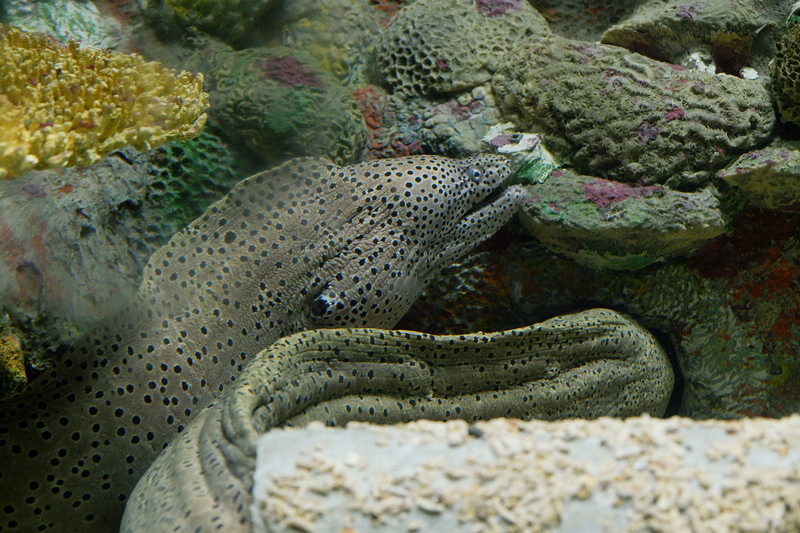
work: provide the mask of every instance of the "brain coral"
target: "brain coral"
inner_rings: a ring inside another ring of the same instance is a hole
[[[792,24],[777,43],[774,59],[771,66],[770,72],[772,80],[772,88],[781,119],[785,122],[789,122],[800,125],[800,24]]]
[[[460,91],[488,81],[513,46],[527,38],[549,34],[550,31],[544,18],[524,0],[418,0],[401,8],[398,18],[384,33],[378,51],[378,62],[381,74],[396,92],[407,94],[423,94]]]
[[[547,148],[576,165],[579,172],[624,182],[661,183],[677,188],[700,184],[731,158],[770,139],[776,119],[769,93],[759,82],[729,76],[690,71],[612,46],[572,40],[553,35],[529,41],[515,50],[511,59],[498,70],[493,80],[493,88],[501,111],[527,129],[543,133]]]
[[[168,141],[195,137],[205,125],[208,96],[202,91],[203,76],[184,72],[177,75],[156,62],[147,62],[139,56],[78,47],[76,41],[64,45],[41,34],[28,34],[12,27],[0,27],[0,128],[0,179],[16,178],[29,171],[77,165],[84,166],[95,162],[111,151],[130,145],[139,150],[152,148]]]
[[[212,108],[211,121],[231,136],[238,139],[266,161],[275,162],[296,155],[324,155],[339,163],[354,161],[365,148],[366,129],[353,97],[332,74],[326,72],[309,54],[284,47],[263,47],[235,50],[216,42],[203,40],[187,61],[192,68],[206,72]]]

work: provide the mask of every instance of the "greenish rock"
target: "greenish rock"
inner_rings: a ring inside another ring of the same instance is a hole
[[[535,36],[548,35],[550,31],[544,18],[524,0],[508,0],[504,2],[485,0],[417,0],[402,7],[396,19],[384,32],[378,47],[377,59],[380,73],[395,92],[407,95],[429,94],[463,91],[488,81],[507,53],[517,44]]]
[[[25,179],[0,182],[0,316],[8,315],[12,323],[24,333],[25,362],[29,367],[42,368],[52,361],[58,348],[75,340],[124,307],[138,288],[144,266],[151,255],[168,237],[225,194],[245,171],[237,161],[241,159],[231,148],[206,129],[196,139],[170,143],[149,152],[141,153],[125,148],[88,167],[32,172]]]
[[[554,32],[565,37],[589,41],[598,41],[605,30],[615,23],[623,19],[645,0],[618,0],[614,2],[608,2],[600,0],[529,0],[531,5],[543,15]]]
[[[770,68],[771,82],[771,87],[779,112],[782,121],[800,125],[800,24],[795,23],[789,26],[779,40],[775,49],[775,56]]]
[[[694,193],[681,192],[657,185],[636,187],[595,177],[577,175],[567,170],[553,172],[544,182],[526,186],[528,200],[520,215],[523,226],[542,243],[554,250],[592,268],[618,270],[637,270],[659,261],[688,254],[724,231],[726,224],[715,189],[710,186]]]
[[[221,137],[205,128],[195,139],[170,143],[151,151],[148,158],[152,165],[153,180],[148,186],[148,200],[154,207],[163,223],[159,233],[163,235],[171,235],[184,227],[202,214],[206,207],[224,196],[247,172],[242,160]]]
[[[314,155],[325,156],[338,163],[357,161],[365,149],[366,127],[350,91],[306,53],[285,47],[259,47],[237,50],[220,43],[204,39],[195,41],[197,46],[185,59],[184,68],[197,70],[204,73],[210,100],[209,121],[233,141],[242,143],[269,165],[296,156]]]
[[[283,43],[294,48],[299,48],[313,56],[323,68],[335,76],[341,82],[350,87],[363,86],[372,73],[375,53],[375,42],[380,38],[382,12],[378,11],[370,0],[293,0],[288,2],[282,2],[273,15]]]
[[[232,44],[241,43],[258,24],[263,21],[265,15],[277,1],[270,0],[139,0],[139,4],[146,18],[159,33],[170,38],[197,30],[223,40]]]
[[[623,182],[647,185],[662,184],[678,189],[691,189],[701,185],[729,160],[770,140],[776,120],[769,92],[759,82],[728,76],[689,71],[677,66],[657,61],[619,47],[567,39],[554,35],[528,40],[511,53],[508,61],[495,73],[492,84],[499,108],[506,118],[515,122],[522,130],[542,133],[546,147],[565,162],[571,162],[578,172]]]
[[[94,1],[54,0],[8,0],[0,6],[0,16],[3,23],[17,27],[29,32],[46,33],[65,43],[71,40],[80,41],[82,45],[97,48],[105,48],[125,51],[130,43],[130,31],[112,16],[100,12]]]
[[[731,187],[738,201],[751,206],[777,210],[791,208],[800,202],[800,142],[778,140],[763,149],[746,153],[718,173],[716,177]]]
[[[767,64],[771,60],[778,29],[785,17],[785,2],[773,0],[737,3],[734,8],[729,0],[706,0],[702,1],[678,0],[651,0],[641,4],[628,16],[606,30],[602,37],[601,43],[620,46],[658,60],[687,66],[686,55],[702,51],[709,54],[718,72],[739,76],[743,68],[752,67],[763,74],[767,72]]]

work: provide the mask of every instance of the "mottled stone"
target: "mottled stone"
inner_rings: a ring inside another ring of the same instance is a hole
[[[778,30],[786,15],[786,2],[778,0],[763,0],[756,2],[732,2],[728,0],[651,0],[641,4],[628,16],[606,30],[602,37],[601,43],[617,45],[658,60],[679,64],[683,64],[685,54],[702,50],[710,54],[718,72],[739,76],[743,67],[755,67],[762,75],[766,73],[767,63],[771,60]]]
[[[783,141],[779,140],[762,149],[743,154],[724,169],[717,173],[717,177],[732,187],[737,199],[749,205],[771,209],[793,208],[800,200],[800,143],[793,141]]]
[[[582,264],[596,268],[635,270],[668,258],[686,255],[725,230],[726,220],[720,209],[720,203],[715,189],[709,186],[695,193],[678,192],[659,185],[636,186],[589,176],[579,176],[568,170],[554,172],[544,182],[527,186],[528,202],[521,212],[522,225],[541,242],[554,250],[570,257]]]
[[[697,187],[733,157],[770,140],[776,119],[769,93],[759,82],[690,71],[612,46],[572,40],[554,36],[529,40],[515,50],[493,78],[495,97],[502,112],[526,130],[543,133],[546,145],[554,154],[573,164],[579,172],[624,182],[648,185],[662,183],[674,188]]]

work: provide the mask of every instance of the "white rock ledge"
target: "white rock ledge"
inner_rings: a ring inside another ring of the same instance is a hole
[[[300,429],[272,430],[260,438],[255,478],[253,516],[256,531],[358,532],[373,531],[527,531],[590,532],[655,531],[800,531],[800,415],[779,420],[759,419],[699,422],[676,417],[664,420],[649,417],[551,422],[498,419],[471,425],[459,420],[446,423],[422,421],[399,426],[375,426],[353,422],[344,430],[314,425]]]

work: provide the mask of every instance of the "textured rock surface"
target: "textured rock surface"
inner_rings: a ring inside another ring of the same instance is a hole
[[[793,211],[800,197],[800,142],[779,140],[762,149],[744,154],[718,173],[716,177],[733,187],[738,199],[751,206],[773,209],[787,209]]]
[[[752,2],[732,2],[728,0],[706,0],[702,1],[682,0],[651,0],[643,3],[626,18],[609,28],[602,36],[602,43],[621,46],[652,58],[673,63],[683,64],[682,57],[689,52],[700,50],[710,53],[718,71],[738,76],[743,67],[754,67],[764,75],[773,54],[773,48],[778,31],[786,16],[787,2],[780,0],[760,0]]]
[[[732,157],[769,140],[776,120],[768,91],[757,81],[693,72],[616,47],[566,39],[555,35],[526,42],[515,50],[509,60],[498,70],[493,79],[495,97],[502,112],[526,129],[543,133],[548,149],[574,164],[579,172],[624,182],[645,184],[665,183],[675,188],[699,185]]]
[[[271,0],[139,0],[139,4],[149,20],[159,32],[171,39],[193,28],[232,43],[242,40],[255,25],[276,2]]]
[[[782,121],[800,125],[800,24],[795,23],[790,26],[779,40],[775,50],[775,57],[770,69],[772,80],[772,88]]]
[[[605,30],[610,26],[621,20],[646,0],[620,0],[612,2],[605,0],[530,0],[531,5],[539,11],[545,18],[554,32],[566,37],[590,41],[598,41]]]
[[[93,324],[118,310],[135,291],[141,280],[141,270],[149,257],[173,232],[201,213],[205,204],[221,197],[240,175],[234,168],[233,156],[219,139],[206,132],[194,140],[171,143],[141,155],[127,148],[90,167],[52,171],[33,172],[18,180],[0,182],[0,318],[5,312],[28,333],[27,365],[40,368],[42,354],[35,349],[43,345],[53,350],[92,328]]]
[[[397,92],[410,95],[462,91],[487,81],[514,45],[531,37],[549,34],[549,28],[541,15],[524,0],[417,0],[401,9],[397,18],[382,36],[377,57],[380,71],[386,81]]]
[[[314,57],[319,64],[343,83],[349,86],[362,85],[374,67],[375,43],[379,38],[382,29],[381,20],[386,13],[376,9],[375,3],[368,0],[293,0],[281,3],[274,13],[274,18],[280,29],[281,41],[288,46],[302,49]]]
[[[587,266],[602,268],[636,270],[660,260],[688,254],[710,239],[719,236],[725,230],[727,221],[720,209],[720,202],[714,187],[707,187],[698,192],[690,193],[675,191],[658,185],[634,187],[621,183],[588,176],[579,176],[567,170],[554,172],[542,183],[527,186],[528,200],[520,215],[524,227],[541,242]]]
[[[77,40],[84,46],[113,49],[119,51],[128,51],[132,31],[131,27],[122,25],[120,21],[107,13],[99,11],[94,1],[75,2],[71,0],[6,0],[0,3],[0,19],[3,23],[15,26],[26,31],[47,33],[66,43],[68,39]]]
[[[671,531],[786,532],[800,530],[800,491],[798,487],[800,416],[785,419],[699,422],[678,418],[662,420],[645,417],[616,420],[543,422],[500,419],[469,425],[463,422],[417,422],[399,426],[350,425],[346,431],[319,426],[270,432],[260,439],[252,511],[257,532],[304,531],[549,531],[562,533],[662,531],[666,523]]]
[[[235,50],[219,43],[203,40],[187,59],[186,64],[207,73],[207,84],[212,108],[211,121],[231,138],[243,143],[267,163],[282,161],[292,156],[311,155],[325,156],[337,162],[350,162],[356,160],[364,150],[366,137],[365,126],[352,95],[333,75],[327,72],[307,53],[284,47],[263,47]]]

